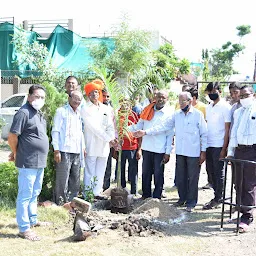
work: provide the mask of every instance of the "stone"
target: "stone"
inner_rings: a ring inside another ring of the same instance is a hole
[[[91,203],[79,198],[75,197],[74,197],[70,204],[72,208],[76,209],[81,212],[84,213],[89,214],[90,211],[92,206],[91,207]]]

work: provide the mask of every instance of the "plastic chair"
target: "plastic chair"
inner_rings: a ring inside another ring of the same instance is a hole
[[[241,205],[241,192],[243,181],[243,179],[238,180],[240,181],[235,181],[238,186],[238,191],[236,188],[236,203],[233,202],[234,177],[237,177],[237,163],[241,164],[241,172],[240,176],[243,177],[244,167],[244,165],[248,163],[253,164],[254,164],[256,169],[256,162],[247,160],[236,159],[232,158],[226,158],[222,159],[219,159],[224,162],[224,180],[223,197],[222,202],[221,221],[221,225],[220,230],[223,231],[224,217],[224,211],[225,205],[229,205],[230,206],[229,213],[229,217],[231,220],[232,212],[232,206],[236,206],[237,210],[237,212],[236,233],[238,236],[239,230],[240,212],[242,207],[246,207],[251,209],[256,208],[256,206],[247,206]],[[227,169],[229,161],[231,164],[231,178],[230,197],[226,197]]]

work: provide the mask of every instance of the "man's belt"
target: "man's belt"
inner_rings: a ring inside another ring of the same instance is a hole
[[[256,147],[256,144],[250,145],[244,145],[238,144],[238,148],[242,148],[240,149],[247,148],[251,148]]]

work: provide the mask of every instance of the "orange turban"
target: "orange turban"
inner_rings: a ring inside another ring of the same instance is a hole
[[[89,93],[95,90],[98,90],[99,92],[99,101],[102,102],[103,102],[103,100],[102,89],[104,88],[104,84],[102,80],[96,79],[89,83],[84,86],[84,90],[87,96],[89,96]]]
[[[104,87],[105,86],[103,81],[99,79],[96,79],[91,82],[95,83],[99,85],[103,85],[102,86],[103,89]]]

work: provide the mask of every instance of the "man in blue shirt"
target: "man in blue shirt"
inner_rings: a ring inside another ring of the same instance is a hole
[[[192,95],[188,92],[182,92],[179,96],[179,100],[180,110],[177,110],[173,115],[169,117],[161,124],[156,125],[144,130],[136,132],[134,136],[152,136],[163,132],[175,130],[176,146],[176,181],[179,197],[179,201],[174,205],[179,206],[186,205],[186,210],[190,213],[197,204],[198,196],[198,183],[201,164],[205,161],[206,156],[207,138],[207,126],[202,112],[192,107]],[[173,133],[169,139],[172,141]]]

